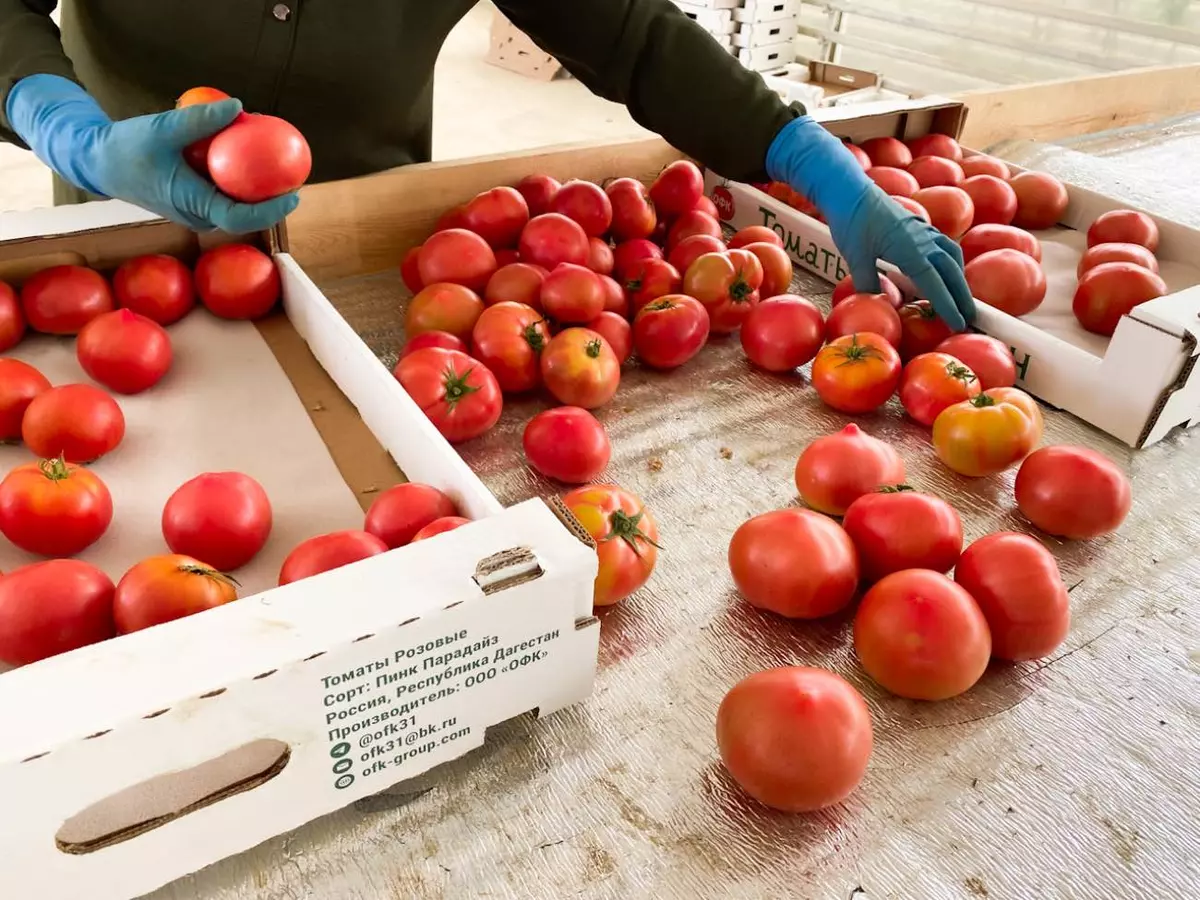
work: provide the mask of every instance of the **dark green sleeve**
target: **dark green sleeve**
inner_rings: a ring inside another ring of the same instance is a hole
[[[54,74],[73,80],[77,80],[71,63],[61,45],[59,30],[50,17],[58,0],[0,0],[0,139],[22,145],[21,141],[11,130],[5,111],[9,92],[14,84],[22,78],[34,74]]]
[[[636,122],[664,137],[673,145],[724,176],[739,180],[766,181],[764,169],[768,146],[781,128],[798,114],[767,87],[759,75],[748,70],[668,0],[497,0],[497,6],[544,50],[554,55],[572,74],[597,95],[626,105]]]

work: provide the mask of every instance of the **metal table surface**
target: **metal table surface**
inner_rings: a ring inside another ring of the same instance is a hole
[[[1050,543],[1072,592],[1073,627],[1067,642],[1051,661],[991,668],[979,685],[961,698],[933,705],[898,700],[876,687],[857,669],[849,643],[849,618],[799,625],[753,611],[733,591],[725,561],[728,538],[752,514],[796,502],[791,469],[802,446],[846,421],[822,406],[804,380],[775,378],[749,371],[736,340],[717,345],[688,368],[667,377],[631,370],[605,419],[613,439],[612,479],[643,495],[659,519],[665,551],[649,587],[604,616],[599,674],[591,701],[541,721],[526,716],[492,729],[485,746],[467,757],[155,892],[155,900],[395,900],[443,898],[980,898],[1124,898],[1189,896],[1200,881],[1200,649],[1196,616],[1200,562],[1200,433],[1178,433],[1151,449],[1133,452],[1065,414],[1047,411],[1046,443],[1082,443],[1105,451],[1133,476],[1135,506],[1119,534],[1090,544]],[[866,695],[875,723],[876,747],[864,785],[842,806],[814,816],[778,815],[747,801],[724,773],[716,752],[712,723],[723,692],[743,675],[768,666],[799,663],[829,667],[846,675]],[[1200,226],[1200,119],[1075,142],[1073,148],[1011,145],[1005,154]],[[912,483],[950,499],[963,515],[969,540],[998,529],[1018,528],[1009,475],[970,483],[939,466],[924,434],[892,410],[860,421],[902,448]],[[549,490],[518,462],[519,432],[534,402],[511,409],[495,432],[465,449],[467,459],[505,503]],[[398,328],[396,279],[390,276],[333,285],[330,296],[382,356],[395,352]],[[827,296],[827,286],[804,282],[813,296]]]

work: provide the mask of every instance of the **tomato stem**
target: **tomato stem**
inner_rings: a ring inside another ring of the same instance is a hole
[[[996,401],[991,397],[986,394],[980,394],[969,401],[977,408],[984,408],[994,406],[996,405]]]
[[[588,342],[585,349],[586,355],[590,358],[595,359],[600,356],[602,349],[602,340],[598,338]]]
[[[462,375],[458,375],[452,365],[448,365],[444,373],[444,384],[445,401],[452,411],[456,404],[478,390],[480,388],[467,383],[474,370],[473,366],[467,369]]]
[[[844,360],[839,366],[854,364],[871,359],[883,358],[881,354],[875,347],[859,345],[856,332],[852,337],[851,343],[843,348],[839,348]]]
[[[240,583],[232,576],[202,564],[185,563],[178,566],[178,570],[184,574],[195,575],[210,578],[216,581],[236,587],[241,587]]]
[[[632,516],[621,510],[616,510],[610,516],[610,533],[603,538],[601,542],[606,542],[616,539],[624,540],[637,556],[641,556],[641,550],[637,544],[638,540],[644,541],[657,549],[663,548],[641,531],[640,522],[645,512],[639,512]]]
[[[642,308],[654,311],[659,311],[672,308],[675,304],[673,301],[665,298],[660,298]]]
[[[64,481],[69,479],[71,475],[69,466],[65,459],[65,453],[56,458],[39,460],[38,465],[41,474],[48,479],[54,482]]]
[[[967,367],[956,361],[952,361],[946,365],[945,371],[950,378],[961,381],[968,385],[977,380],[976,375]]]
[[[526,326],[523,332],[523,337],[529,345],[535,352],[539,353],[544,349],[545,342],[544,338],[538,326],[544,323],[540,320]]]
[[[882,486],[878,488],[876,492],[884,494],[895,494],[915,491],[914,488],[906,484],[899,484],[897,485]]]

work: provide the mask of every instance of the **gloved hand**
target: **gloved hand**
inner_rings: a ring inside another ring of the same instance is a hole
[[[881,288],[876,263],[881,258],[897,266],[950,327],[961,332],[974,317],[976,308],[964,276],[962,251],[955,242],[891,200],[865,173],[839,140],[808,116],[798,117],[781,129],[768,151],[766,169],[772,180],[785,182],[813,203],[824,215],[838,249],[847,262],[856,290],[877,294]]]
[[[65,180],[93,194],[124,200],[197,231],[219,229],[235,235],[267,229],[286,217],[300,202],[294,192],[259,204],[237,203],[194,172],[182,157],[182,150],[189,144],[212,135],[229,125],[241,111],[240,101],[230,100],[113,122],[80,86],[57,75],[33,75],[19,80],[9,93],[5,109],[13,129],[43,162]]]

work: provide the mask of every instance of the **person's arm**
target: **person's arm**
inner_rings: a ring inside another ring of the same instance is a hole
[[[71,62],[62,47],[58,28],[50,17],[57,4],[57,0],[0,0],[0,140],[25,146],[25,142],[14,132],[5,112],[9,93],[15,84],[24,77],[36,74],[50,74],[77,81]]]

